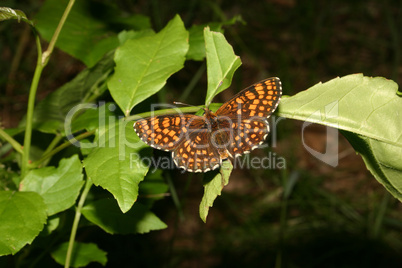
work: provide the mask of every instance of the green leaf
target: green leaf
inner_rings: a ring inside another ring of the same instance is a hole
[[[72,121],[71,126],[71,132],[74,133],[81,130],[85,130],[89,131],[94,130],[100,127],[100,124],[106,123],[111,117],[115,118],[116,115],[112,112],[116,110],[116,105],[113,103],[105,103],[99,102],[99,106],[92,104],[84,104],[81,111],[83,111],[77,118]]]
[[[208,86],[207,94],[205,102],[206,106],[208,106],[216,95],[226,89],[230,85],[234,73],[241,64],[241,61],[239,57],[235,55],[232,47],[226,40],[222,33],[211,32],[207,26],[204,30],[204,35],[206,51],[207,64]]]
[[[19,23],[22,19],[22,21],[26,22],[32,26],[33,26],[33,22],[29,20],[28,19],[26,15],[23,11],[6,7],[0,7],[0,21],[3,21],[13,19],[17,19]]]
[[[61,160],[58,167],[47,167],[31,170],[20,184],[20,191],[29,191],[36,192],[42,196],[48,208],[48,215],[52,215],[70,208],[75,202],[80,192],[80,190],[84,182],[83,178],[81,162],[76,154],[70,158]]]
[[[89,67],[94,66],[102,57],[105,53],[114,49],[119,45],[116,33],[112,32],[108,20],[111,14],[107,11],[114,10],[110,6],[101,4],[94,1],[76,1],[65,23],[57,41],[56,46],[76,58],[82,61]],[[47,0],[41,8],[40,12],[36,15],[37,29],[48,42],[52,37],[69,1],[67,0]]]
[[[131,31],[133,30],[127,31],[123,31],[118,34],[118,37],[120,45],[124,44],[127,40],[141,38],[147,36],[154,36],[155,34],[155,32],[151,29],[144,29],[146,30],[136,31]]]
[[[34,113],[34,128],[46,133],[57,133],[69,130],[73,117],[77,115],[79,111],[84,111],[90,108],[90,103],[83,106],[77,106],[87,100],[89,96],[93,95],[98,96],[106,89],[101,86],[105,81],[112,70],[114,65],[113,58],[113,54],[109,53],[95,66],[85,70],[78,74],[74,79],[50,94],[43,100],[36,105]],[[25,121],[20,123],[20,127],[25,125]]]
[[[12,190],[16,191],[18,190],[18,186],[21,179],[20,175],[18,171],[7,168],[1,163],[0,164],[0,189],[5,190]],[[1,157],[5,164],[8,159],[14,161],[17,159],[17,152],[9,153],[12,149],[11,145],[7,144],[2,144],[1,148],[0,146],[0,151],[5,150],[3,155],[2,153]],[[5,155],[8,154],[7,156]]]
[[[402,164],[400,156],[402,155],[402,146],[396,146],[363,136],[351,132],[341,131],[341,132],[348,140],[354,148],[362,157],[368,169],[381,184],[396,198],[402,202]]]
[[[225,186],[228,184],[230,175],[233,169],[233,164],[229,161],[223,161],[222,165],[218,173],[214,172],[206,173],[206,175],[208,182],[204,184],[204,194],[200,204],[199,211],[201,219],[205,222],[209,212],[209,208],[213,206],[213,203],[219,194],[220,195],[223,188]],[[209,176],[215,176],[212,178]]]
[[[104,250],[99,249],[97,245],[93,243],[86,243],[74,242],[74,246],[70,266],[73,267],[83,267],[87,266],[90,262],[97,262],[104,266],[106,265],[107,261],[107,254]],[[68,243],[66,242],[57,247],[51,254],[52,258],[58,263],[65,266],[65,260],[68,247]]]
[[[95,185],[100,186],[107,190],[113,194],[123,212],[127,212],[132,206],[136,200],[138,195],[138,185],[144,178],[148,171],[149,167],[142,159],[149,159],[151,151],[149,147],[142,142],[140,140],[133,130],[132,122],[124,121],[120,120],[117,124],[109,124],[106,129],[99,129],[98,140],[98,147],[93,149],[84,161],[84,165],[88,176],[94,183]]]
[[[399,120],[398,113],[402,106],[402,98],[396,95],[398,86],[394,81],[379,77],[366,77],[361,74],[353,74],[340,78],[336,78],[325,83],[320,83],[310,88],[291,97],[283,98],[280,104],[279,115],[285,117],[293,119],[304,120],[312,122],[335,127],[375,139],[399,146],[402,146],[402,120]]]
[[[162,175],[162,169],[158,169],[154,168],[149,170],[148,174],[145,177],[144,181],[140,183],[139,188],[139,193],[143,198],[143,199],[142,203],[146,202],[151,204],[156,200],[163,198],[168,191],[169,189],[168,185],[165,181]]]
[[[159,230],[167,228],[167,225],[164,223],[153,213],[145,206],[136,202],[129,211],[123,214],[113,199],[102,199],[86,205],[82,210],[82,213],[86,219],[102,228],[105,231],[112,234],[146,233],[155,230]]]
[[[222,23],[212,23],[208,24],[198,25],[193,25],[189,30],[189,49],[187,53],[186,58],[189,60],[202,61],[205,57],[206,56],[205,49],[204,30],[208,25],[212,31],[221,32],[222,32]]]
[[[187,60],[201,61],[206,57],[205,48],[204,31],[205,27],[209,27],[211,31],[219,32],[223,33],[222,26],[227,25],[232,25],[239,21],[244,22],[240,16],[236,16],[224,22],[212,22],[207,24],[197,25],[193,25],[189,30],[189,49],[186,56]]]
[[[179,16],[175,16],[175,18],[168,23],[166,27],[157,34],[136,39],[128,40],[116,51],[115,56],[116,65],[114,74],[108,82],[109,89],[113,98],[122,110],[126,116],[130,113],[131,109],[137,104],[159,91],[165,84],[167,79],[174,73],[181,69],[183,66],[188,48],[188,34]]]
[[[396,94],[398,86],[395,82],[381,77],[366,77],[361,74],[354,74],[340,78],[336,78],[324,84],[320,83],[291,97],[284,97],[280,104],[279,115],[284,117],[312,122],[341,129],[344,134],[357,151],[361,154],[368,168],[377,180],[381,183],[397,198],[402,201],[402,186],[400,180],[402,176],[402,167],[399,160],[402,153],[402,122],[398,113],[402,108],[402,98]]]
[[[151,27],[151,22],[149,17],[144,15],[138,14],[132,14],[128,17],[127,14],[120,15],[116,14],[111,16],[110,15],[111,23],[115,25],[117,24],[126,26],[123,28],[127,28],[135,30],[141,30],[150,29]],[[121,12],[121,9],[117,8],[115,12]]]
[[[60,223],[60,219],[59,215],[53,215],[47,218],[47,222],[44,228],[40,234],[40,236],[44,236],[44,237],[49,235],[58,228]]]
[[[0,191],[0,256],[16,253],[27,244],[30,244],[43,228],[46,221],[46,206],[42,198],[39,194],[32,192],[22,192]]]

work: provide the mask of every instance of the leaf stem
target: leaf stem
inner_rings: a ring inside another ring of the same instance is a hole
[[[73,224],[72,229],[70,235],[69,243],[66,255],[65,266],[63,267],[67,268],[70,267],[70,264],[73,251],[74,243],[81,215],[81,212],[87,196],[90,189],[92,185],[92,181],[88,178],[86,181],[86,183],[77,206]]]
[[[54,33],[47,49],[43,54],[42,62],[43,67],[46,66],[53,51],[58,38],[62,28],[75,2],[75,0],[70,0],[66,8]]]
[[[30,150],[31,144],[32,132],[33,116],[36,94],[38,87],[39,82],[43,69],[47,64],[52,53],[60,32],[75,1],[76,0],[70,0],[50,42],[47,50],[42,53],[42,49],[39,36],[35,29],[36,28],[32,28],[34,33],[37,47],[38,54],[37,59],[37,63],[31,85],[29,95],[27,111],[26,122],[22,160],[21,167],[21,176],[24,177],[28,171]]]
[[[203,108],[205,106],[195,106],[193,107],[187,107],[171,109],[165,109],[153,111],[146,112],[138,114],[125,117],[124,121],[133,121],[148,117],[162,115],[172,114],[189,113],[194,113]]]
[[[23,154],[23,151],[22,146],[19,142],[14,139],[1,128],[0,129],[0,137],[1,137],[6,141],[12,145],[12,146],[18,153]]]
[[[39,166],[42,162],[51,157],[62,150],[73,144],[72,142],[68,141],[65,142],[47,153],[44,153],[42,157],[38,160],[30,164],[29,165],[30,168],[34,168]],[[81,134],[74,138],[78,141],[90,136],[94,135],[95,131],[96,130],[92,130]]]
[[[34,30],[38,54],[36,67],[30,89],[28,103],[26,121],[26,126],[24,139],[24,143],[22,159],[21,168],[21,176],[24,177],[28,170],[28,166],[30,150],[32,134],[33,115],[34,109],[35,99],[38,85],[43,68],[41,63],[42,53],[42,48],[40,43],[40,39]]]
[[[57,145],[63,138],[63,136],[59,133],[58,132],[51,142],[42,155],[42,156],[45,155],[49,154]],[[42,166],[46,166],[48,162],[49,162],[51,158],[49,157],[43,162]]]
[[[178,212],[179,219],[182,221],[184,220],[184,215],[181,203],[177,193],[173,182],[171,176],[167,176],[167,181],[170,192],[174,205],[175,205]]]

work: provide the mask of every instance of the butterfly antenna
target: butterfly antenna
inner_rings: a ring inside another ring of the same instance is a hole
[[[172,102],[176,105],[181,105],[191,107],[199,107],[197,106],[188,104],[180,102]],[[206,108],[205,107],[201,109],[205,110],[203,111],[206,111]]]
[[[194,105],[192,105],[180,102],[172,102],[176,105],[180,105],[192,107],[197,107]]]

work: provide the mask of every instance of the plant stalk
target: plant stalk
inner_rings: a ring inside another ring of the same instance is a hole
[[[46,66],[53,51],[58,38],[62,28],[75,2],[75,0],[70,0],[66,8],[54,33],[47,49],[43,54],[42,63],[43,67]]]
[[[36,43],[38,52],[37,63],[35,70],[34,76],[31,85],[29,95],[27,111],[26,122],[22,160],[21,169],[21,176],[24,177],[28,171],[28,168],[32,134],[33,115],[35,103],[36,94],[38,87],[39,82],[43,69],[47,64],[52,53],[56,42],[67,17],[70,12],[75,0],[70,0],[60,21],[50,42],[47,50],[42,53],[42,49],[39,36],[34,28],[33,29],[35,36]]]
[[[81,215],[81,212],[87,196],[90,189],[92,185],[92,181],[88,178],[86,181],[85,187],[82,193],[76,209],[76,211],[72,228],[70,235],[69,243],[66,255],[65,266],[63,267],[67,268],[70,267],[70,264],[73,251],[74,243]]]
[[[0,137],[1,137],[6,141],[11,144],[11,145],[18,153],[23,154],[23,150],[22,146],[19,142],[14,139],[9,135],[0,127]]]
[[[64,149],[72,145],[73,145],[73,143],[69,141],[67,141],[63,143],[50,151],[44,153],[42,157],[38,160],[30,164],[29,165],[30,168],[35,168],[39,167],[40,164],[54,155]],[[92,130],[81,134],[74,138],[78,141],[88,137],[94,135],[95,131],[96,130]]]
[[[35,99],[38,86],[43,67],[41,63],[42,55],[42,50],[39,37],[35,32],[35,37],[37,46],[38,54],[37,59],[37,63],[30,89],[28,103],[26,121],[26,126],[25,131],[23,151],[21,167],[21,173],[22,179],[27,174],[28,168],[30,150],[32,134],[33,115],[35,102]]]

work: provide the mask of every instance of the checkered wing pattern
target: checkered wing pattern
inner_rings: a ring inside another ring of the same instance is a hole
[[[267,119],[274,111],[278,105],[281,95],[281,83],[279,78],[269,78],[253,85],[236,94],[232,99],[225,103],[214,113],[207,109],[202,117],[189,114],[157,116],[139,120],[134,125],[134,129],[141,140],[155,148],[172,152],[173,159],[177,166],[192,172],[204,172],[215,169],[221,165],[223,159],[234,158],[242,154],[249,152],[263,143],[269,132],[269,127]]]
[[[269,132],[269,126],[267,119],[274,111],[277,107],[282,93],[281,86],[281,81],[277,78],[270,78],[252,85],[235,95],[232,99],[225,103],[217,110],[216,114],[221,121],[230,119],[232,132],[230,133],[231,137],[231,143],[228,149],[229,153],[234,157],[247,153],[256,148],[264,142]]]
[[[134,125],[135,131],[142,141],[153,147],[158,149],[172,152],[172,158],[177,166],[191,172],[205,172],[219,167],[221,160],[218,152],[216,148],[210,144],[211,128],[205,117],[188,114],[182,115],[173,115],[157,116],[139,120]]]
[[[190,114],[184,114],[182,115],[169,115],[157,116],[138,120],[134,125],[135,131],[142,141],[157,149],[168,151],[176,149],[183,140],[189,137],[189,132],[201,128],[205,123],[205,118],[201,116],[197,116]]]
[[[203,129],[193,130],[189,135],[189,137],[179,144],[177,148],[172,152],[172,157],[174,161],[177,166],[191,172],[206,172],[215,169],[220,166],[222,160],[221,159],[217,148],[211,144],[211,132],[206,128],[201,128]]]
[[[244,119],[239,122],[234,123],[235,127],[233,133],[233,137],[230,145],[228,149],[233,158],[249,152],[254,149],[261,145],[265,140],[269,132],[269,126],[266,120],[259,119]]]
[[[217,115],[222,116],[227,116],[231,118],[239,118],[244,119],[256,117],[267,118],[274,112],[278,105],[282,92],[281,82],[279,78],[274,77],[259,82],[252,85],[238,93],[230,100],[222,105],[216,112]]]

